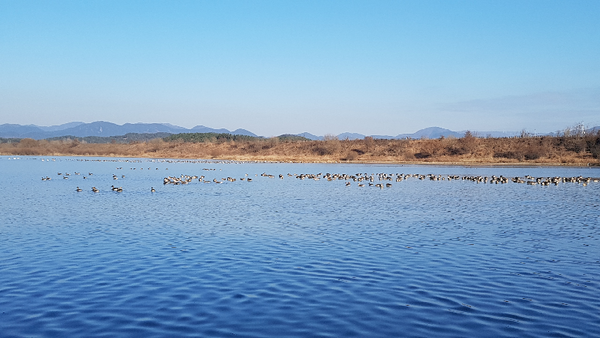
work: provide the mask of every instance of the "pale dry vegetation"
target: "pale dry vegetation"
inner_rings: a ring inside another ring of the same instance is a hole
[[[101,144],[83,143],[76,140],[51,141],[43,140],[23,139],[18,142],[0,144],[0,155],[32,155],[55,156],[65,155],[82,156],[113,156],[136,157],[177,158],[191,158],[309,162],[383,162],[408,163],[519,164],[551,164],[598,165],[600,157],[600,134],[584,135],[532,137],[526,136],[514,138],[478,138],[468,133],[463,138],[387,140],[379,140],[368,137],[363,140],[340,140],[336,137],[329,135],[322,141],[283,141],[277,138],[261,140],[190,142],[178,140],[166,142],[162,139],[124,144]]]

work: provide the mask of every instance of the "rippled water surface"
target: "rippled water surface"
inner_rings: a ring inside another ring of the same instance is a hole
[[[410,178],[386,188],[359,187],[355,181],[297,179],[287,174],[358,173],[524,176],[600,176],[600,170],[587,168],[489,168],[473,167],[236,163],[76,158],[0,157],[0,216],[0,337],[164,337],[231,336],[254,337],[376,337],[405,336],[588,337],[600,335],[600,183],[564,183],[548,186],[517,184],[479,184],[465,180],[435,181]],[[164,176],[204,175],[206,180],[234,177],[235,182],[162,185]],[[121,193],[110,190],[111,184],[123,188]],[[253,182],[240,181],[247,173]]]

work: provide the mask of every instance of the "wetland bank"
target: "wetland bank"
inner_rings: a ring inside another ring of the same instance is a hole
[[[5,197],[0,207],[3,216],[0,279],[1,332],[7,337],[30,336],[247,336],[251,337],[358,336],[385,337],[400,335],[458,337],[477,335],[504,337],[566,336],[582,337],[600,334],[600,242],[600,183],[584,180],[600,176],[598,167],[484,167],[392,165],[388,164],[263,163],[214,160],[83,157],[0,156],[3,173],[0,188]],[[504,178],[574,178],[555,185],[504,183]],[[167,177],[194,178],[187,184],[164,184]],[[476,177],[488,177],[487,183],[475,181]],[[111,185],[123,188],[121,192],[111,190]]]
[[[341,140],[334,136],[327,136],[321,141],[311,141],[298,136],[286,135],[270,138],[261,138],[238,135],[207,133],[175,134],[168,137],[144,141],[128,141],[127,137],[113,138],[111,143],[90,143],[84,138],[64,138],[59,140],[5,139],[0,144],[0,154],[9,155],[143,157],[154,158],[201,158],[248,161],[271,161],[333,163],[337,162],[360,163],[427,163],[535,165],[598,165],[600,161],[600,134],[565,134],[561,136],[548,136],[532,137],[527,134],[513,138],[486,138],[476,137],[468,132],[462,138],[417,139],[374,139],[370,137],[358,140]],[[99,138],[91,138],[90,141],[97,142]]]

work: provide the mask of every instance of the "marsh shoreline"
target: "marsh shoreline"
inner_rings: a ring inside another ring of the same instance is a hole
[[[186,159],[203,159],[251,162],[334,163],[421,165],[484,166],[563,166],[586,167],[600,166],[600,135],[582,137],[538,137],[516,138],[478,138],[474,137],[409,140],[387,140],[367,138],[363,140],[346,140],[330,139],[322,141],[283,141],[277,138],[247,141],[228,141],[211,140],[204,142],[187,142],[180,140],[167,141],[158,139],[142,142],[118,143],[85,143],[76,139],[55,141],[23,139],[18,142],[0,144],[0,155],[11,156],[69,156]]]

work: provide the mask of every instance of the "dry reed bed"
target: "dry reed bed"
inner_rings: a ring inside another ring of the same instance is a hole
[[[600,164],[600,135],[589,135],[581,137],[549,137],[495,138],[478,138],[474,137],[409,140],[376,140],[369,137],[363,140],[339,140],[331,136],[323,141],[295,141],[283,142],[276,138],[253,141],[192,143],[175,141],[167,142],[161,139],[144,142],[125,144],[94,144],[82,143],[76,140],[62,141],[55,141],[24,139],[17,143],[8,143],[0,144],[0,155],[85,156],[145,157],[168,158],[207,158],[212,159],[311,162],[379,162],[402,163],[523,164],[539,164],[596,165]]]

